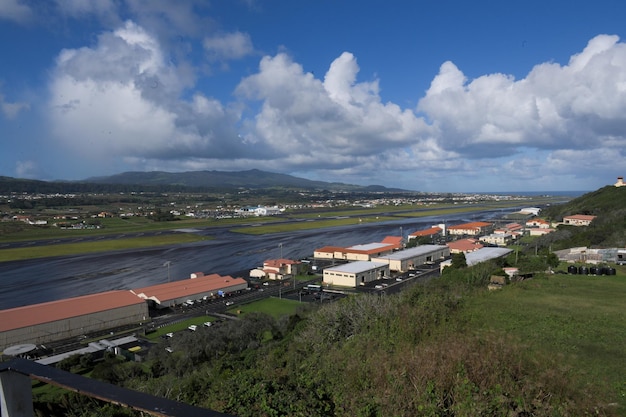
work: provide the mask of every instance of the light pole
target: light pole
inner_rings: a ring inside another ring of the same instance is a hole
[[[171,261],[166,261],[163,266],[167,267],[168,277],[168,282],[170,282],[170,267]]]
[[[280,259],[284,258],[283,257],[283,243],[279,243],[279,245],[278,245],[280,249]]]

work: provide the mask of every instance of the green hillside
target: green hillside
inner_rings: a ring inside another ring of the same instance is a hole
[[[562,221],[564,216],[579,214],[592,215],[597,216],[589,227],[559,226],[557,232],[540,238],[532,245],[554,250],[572,247],[583,246],[600,248],[617,247],[626,247],[626,187],[607,186],[593,192],[588,193],[565,204],[549,207],[540,214],[551,221]]]
[[[90,376],[134,389],[239,416],[518,416],[618,416],[626,414],[626,352],[622,347],[626,336],[626,312],[623,308],[623,295],[626,291],[626,271],[620,266],[617,275],[609,277],[550,275],[508,285],[498,292],[487,292],[486,282],[500,266],[487,262],[468,269],[451,270],[425,285],[416,285],[395,296],[360,295],[319,307],[307,303],[293,316],[278,318],[259,313],[248,313],[239,320],[222,323],[202,332],[182,332],[170,341],[160,340],[142,365],[113,358],[96,365]],[[78,401],[72,392],[53,399],[36,393],[37,409],[47,416],[66,415],[69,406],[74,416],[132,416],[124,410],[94,411],[95,404]],[[174,352],[168,353],[164,346],[171,346]]]

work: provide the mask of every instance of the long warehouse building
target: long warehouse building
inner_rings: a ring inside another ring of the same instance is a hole
[[[121,326],[125,326],[134,323],[139,324],[149,319],[149,310],[146,302],[129,291],[125,290],[115,290],[106,292],[49,302],[19,307],[0,311],[0,351],[12,346],[22,344],[42,344]]]

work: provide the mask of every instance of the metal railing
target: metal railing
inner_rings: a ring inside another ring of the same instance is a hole
[[[0,417],[33,417],[32,392],[32,379],[63,388],[96,399],[146,413],[153,416],[188,417],[233,417],[233,416],[167,399],[116,386],[108,383],[78,375],[25,359],[16,358],[6,362],[0,363]]]

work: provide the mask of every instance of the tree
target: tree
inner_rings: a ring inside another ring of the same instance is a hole
[[[460,269],[468,267],[465,255],[463,252],[461,252],[459,253],[452,254],[451,259],[451,267],[454,269]]]

